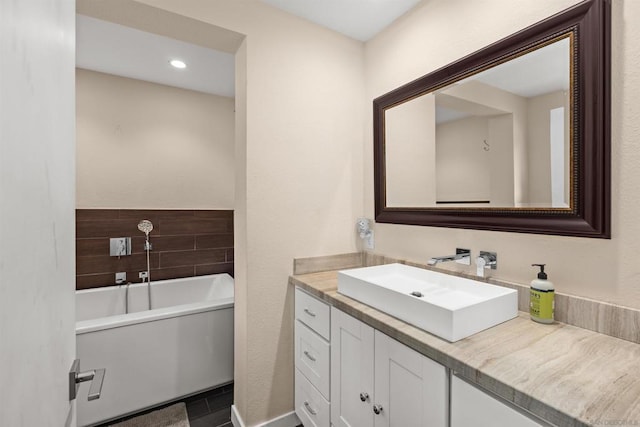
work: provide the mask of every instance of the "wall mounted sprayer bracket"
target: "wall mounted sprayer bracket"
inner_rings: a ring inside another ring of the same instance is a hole
[[[374,232],[371,228],[371,223],[369,219],[361,217],[357,219],[357,231],[360,237],[363,241],[366,249],[374,249]]]

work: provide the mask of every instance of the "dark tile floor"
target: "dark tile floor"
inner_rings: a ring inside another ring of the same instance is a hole
[[[99,425],[98,427],[108,427],[113,424],[133,418],[179,402],[185,402],[189,421],[191,427],[232,427],[230,417],[233,400],[233,383],[195,395],[174,401],[149,409],[131,415],[120,419],[110,421],[109,423]]]
[[[186,404],[189,421],[191,427],[233,427],[230,420],[231,410],[231,406],[233,402],[233,383],[225,386],[190,397],[184,400]]]
[[[169,406],[178,402],[185,402],[189,421],[191,427],[233,427],[231,420],[231,406],[233,402],[233,383],[189,397],[169,403],[165,405],[138,413],[122,419],[98,426],[99,427],[107,427],[112,424],[147,413],[165,406]],[[304,427],[301,423],[298,427]]]
[[[226,386],[185,399],[190,425],[192,427],[233,427],[230,418],[231,406],[233,402],[233,383]],[[301,424],[296,427],[305,427]]]
[[[233,427],[230,418],[231,406],[233,402],[233,383],[218,389],[217,389],[194,396],[185,400],[190,424],[191,427]],[[301,424],[296,427],[305,427]]]

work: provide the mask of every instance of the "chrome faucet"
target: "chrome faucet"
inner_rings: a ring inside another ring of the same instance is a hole
[[[467,265],[471,265],[471,256],[470,258],[471,250],[467,249],[456,248],[456,254],[454,255],[435,257],[428,259],[428,265],[435,265],[442,262],[454,261],[461,264]]]

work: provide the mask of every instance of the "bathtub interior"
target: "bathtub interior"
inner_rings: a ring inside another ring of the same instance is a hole
[[[233,278],[228,273],[151,282],[151,290],[152,310],[216,300],[225,300],[234,298]],[[115,286],[76,291],[76,322],[127,314],[126,305],[127,285]],[[148,311],[148,302],[147,283],[128,284],[128,313]]]
[[[157,288],[152,281],[152,309],[156,309],[170,307],[178,305],[189,304],[202,301],[219,300],[233,297],[233,279],[227,274],[221,274],[219,275],[203,276],[184,279],[171,280],[156,282]],[[133,299],[146,301],[147,296],[146,286],[142,285],[135,288],[134,292],[139,292],[145,294],[141,298],[136,295]],[[191,289],[187,292],[184,291],[187,286]]]

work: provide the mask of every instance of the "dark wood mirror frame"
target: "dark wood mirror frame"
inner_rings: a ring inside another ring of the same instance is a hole
[[[387,223],[461,228],[599,238],[610,238],[610,15],[611,9],[610,0],[587,0],[461,59],[379,97],[373,101],[374,123],[374,162],[375,218],[377,222]],[[573,31],[575,56],[573,60],[575,71],[572,88],[572,184],[571,208],[562,210],[547,209],[471,208],[417,208],[387,207],[386,202],[385,139],[384,113],[388,108],[431,91],[498,63],[509,57],[528,50],[537,45]]]

